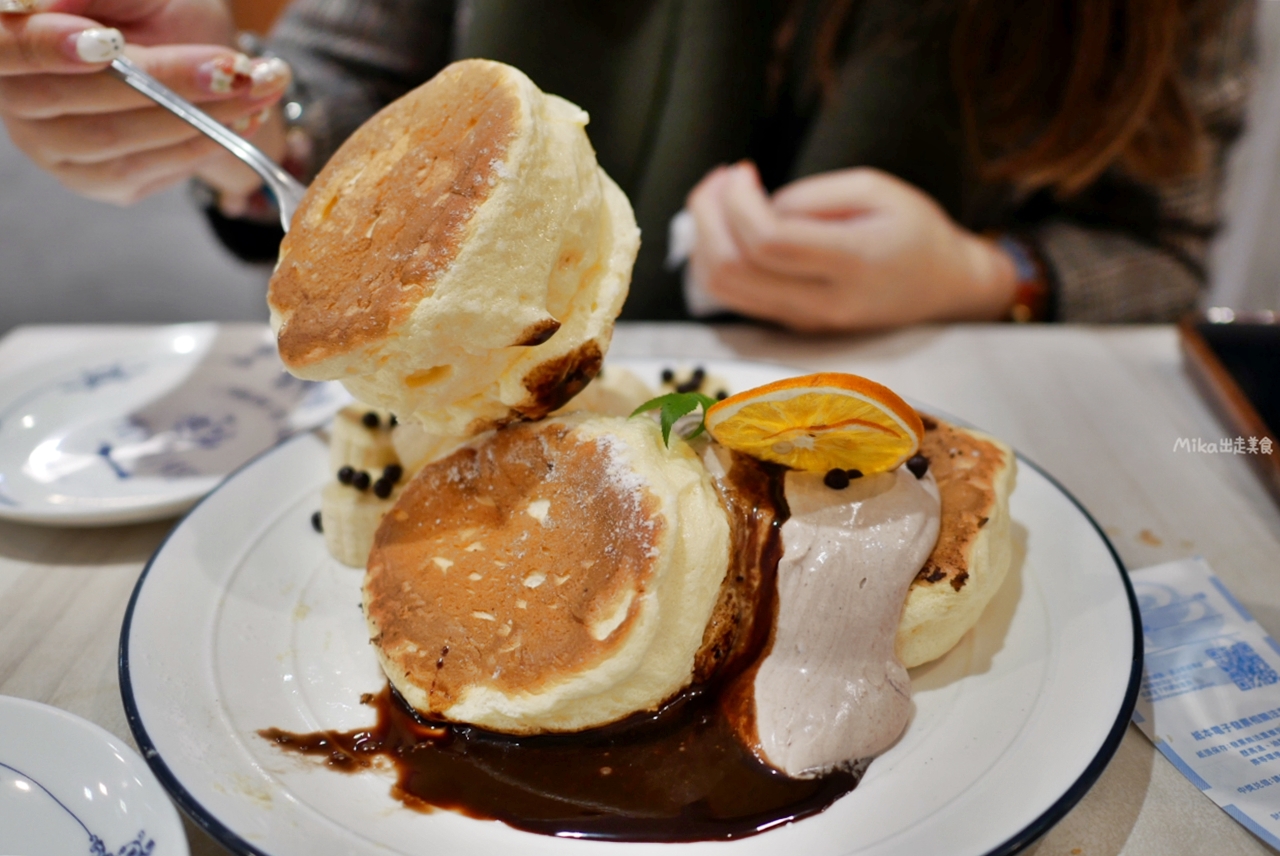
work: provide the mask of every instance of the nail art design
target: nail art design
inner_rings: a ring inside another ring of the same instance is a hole
[[[119,30],[112,28],[91,28],[74,35],[74,46],[76,55],[85,63],[96,63],[109,62],[122,54],[125,44],[123,36]]]
[[[255,130],[268,120],[271,112],[271,107],[265,107],[256,113],[248,116],[244,116],[237,119],[230,123],[229,127],[238,134],[243,136]]]
[[[283,60],[277,57],[258,59],[254,62],[252,70],[252,83],[251,96],[256,97],[279,88],[288,77],[290,73],[289,65]]]
[[[223,56],[204,64],[199,70],[199,75],[208,91],[215,94],[228,94],[234,90],[248,86],[253,80],[254,63],[250,58],[242,54],[231,56]]]
[[[0,13],[27,14],[35,11],[35,4],[34,0],[0,0]]]

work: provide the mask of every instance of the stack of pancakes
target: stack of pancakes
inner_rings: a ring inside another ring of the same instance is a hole
[[[406,431],[391,442],[403,462],[447,453],[383,499],[390,505],[369,552],[363,595],[366,617],[384,670],[403,698],[426,715],[514,733],[578,731],[655,708],[694,682],[711,681],[768,645],[770,565],[777,562],[776,524],[787,512],[759,463],[695,449],[676,437],[668,447],[653,421],[575,413],[543,418],[564,405],[598,372],[626,291],[639,237],[627,199],[595,163],[580,108],[539,91],[521,72],[497,63],[469,59],[386,108],[354,134],[322,171],[298,210],[270,286],[269,301],[282,359],[298,377],[341,380],[361,401],[394,413]],[[977,619],[1010,565],[1008,499],[1015,466],[1009,449],[991,438],[930,420],[924,442],[941,494],[941,535],[907,597],[897,643],[900,658],[910,667],[944,654]],[[612,407],[632,393],[602,394],[596,407]]]
[[[674,437],[668,450],[652,420],[576,415],[504,428],[421,470],[378,530],[364,585],[365,614],[385,672],[405,699],[426,716],[515,733],[576,731],[656,708],[691,683],[713,681],[719,670],[739,666],[767,616],[768,534],[777,513],[742,484],[765,484],[756,464],[743,457],[712,475],[686,443]],[[1009,447],[987,436],[928,418],[924,445],[942,497],[939,542],[910,587],[894,647],[905,666],[914,667],[945,654],[974,625],[1007,573],[1011,559],[1008,505],[1017,467]]]

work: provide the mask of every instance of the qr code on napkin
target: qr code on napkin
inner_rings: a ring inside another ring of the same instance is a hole
[[[1239,642],[1227,647],[1207,648],[1205,652],[1230,678],[1240,690],[1248,690],[1280,682],[1280,677],[1248,643]]]

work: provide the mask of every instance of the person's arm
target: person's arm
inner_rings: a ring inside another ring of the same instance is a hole
[[[1212,37],[1202,42],[1186,71],[1187,93],[1207,132],[1204,173],[1154,189],[1158,209],[1153,232],[1143,236],[1102,223],[1107,212],[1052,218],[1028,234],[1046,264],[1054,294],[1054,320],[1070,322],[1170,322],[1194,307],[1207,280],[1206,264],[1209,242],[1219,225],[1221,188],[1227,148],[1242,126],[1248,90],[1254,3],[1235,2]]]
[[[366,0],[362,2],[335,2],[331,0],[293,0],[274,29],[268,43],[269,51],[286,59],[294,69],[296,103],[302,112],[291,123],[307,132],[314,150],[313,170],[318,170],[343,141],[373,113],[431,77],[448,62],[453,20],[454,0]]]

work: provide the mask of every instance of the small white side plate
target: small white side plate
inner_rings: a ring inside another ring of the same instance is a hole
[[[61,856],[66,853],[103,856],[188,856],[189,850],[177,811],[146,764],[125,742],[96,725],[60,709],[19,698],[0,696],[0,853],[27,856]]]
[[[283,372],[270,331],[263,325],[187,324],[125,331],[120,337],[87,345],[29,369],[0,371],[0,519],[56,525],[105,525],[160,519],[184,511],[246,460],[296,432],[321,424],[350,398],[339,385],[302,382]]]

